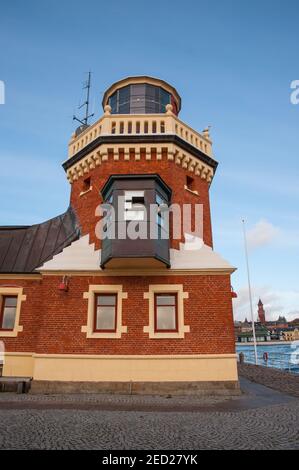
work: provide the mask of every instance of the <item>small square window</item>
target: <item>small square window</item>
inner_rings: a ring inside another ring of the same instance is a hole
[[[94,332],[115,332],[117,324],[117,294],[96,294],[95,297],[95,307]]]
[[[84,192],[88,191],[91,187],[91,178],[89,177],[85,179],[84,178],[82,191]]]
[[[186,176],[186,183],[187,189],[192,190],[190,191],[195,191],[195,185],[194,178],[190,177],[191,176]]]
[[[16,314],[17,302],[17,296],[2,296],[2,299],[0,315],[0,329],[3,330],[10,331],[14,329],[15,323]]]
[[[155,332],[178,332],[178,325],[177,302],[177,294],[168,293],[162,294],[155,294]]]

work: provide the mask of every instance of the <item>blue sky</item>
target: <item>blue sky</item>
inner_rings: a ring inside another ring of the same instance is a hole
[[[298,55],[299,30],[298,25],[299,4],[297,0],[253,0],[249,2],[234,0],[137,1],[133,0],[108,2],[91,0],[79,1],[15,1],[1,4],[0,25],[0,78],[6,85],[6,105],[0,105],[0,158],[1,162],[0,211],[0,225],[37,223],[64,211],[68,204],[70,189],[60,163],[66,159],[68,140],[74,128],[72,114],[81,97],[81,86],[85,72],[91,69],[93,73],[92,103],[96,118],[100,118],[102,93],[113,82],[125,76],[146,74],[162,78],[173,84],[183,97],[180,118],[199,131],[210,124],[215,156],[219,165],[211,190],[211,199],[215,249],[239,269],[233,276],[233,284],[240,297],[235,301],[235,318],[242,318],[249,314],[241,220],[245,216],[248,232],[252,281],[255,304],[261,295],[269,318],[275,318],[282,313],[292,318],[299,317],[298,257],[299,239],[298,131],[299,107],[290,103],[290,83],[299,78]]]

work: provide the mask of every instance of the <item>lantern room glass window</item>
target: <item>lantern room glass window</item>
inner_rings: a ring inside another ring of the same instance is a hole
[[[166,105],[172,103],[173,99],[170,93],[166,91],[162,88],[154,85],[146,84],[133,84],[121,88],[114,93],[109,99],[109,104],[111,107],[112,114],[137,114],[166,113]]]
[[[0,315],[0,329],[3,330],[7,330],[9,331],[14,329],[16,316],[17,302],[17,296],[2,296],[1,308]]]
[[[96,294],[95,297],[95,313],[94,332],[115,332],[117,325],[117,294]]]
[[[177,302],[177,294],[170,293],[170,294],[165,293],[161,294],[155,294],[155,332],[178,332],[178,325]]]

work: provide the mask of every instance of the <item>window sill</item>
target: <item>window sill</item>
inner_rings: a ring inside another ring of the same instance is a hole
[[[92,185],[90,188],[85,191],[83,191],[79,194],[79,198],[80,197],[88,193],[93,190]]]
[[[192,189],[188,188],[188,186],[184,185],[184,189],[193,194],[199,196],[199,194],[197,190],[196,191],[190,190]]]
[[[103,338],[110,339],[120,339],[123,333],[127,333],[127,326],[123,326],[118,330],[115,332],[111,332],[107,333],[103,332],[94,332],[88,331],[88,327],[86,326],[82,326],[81,331],[82,333],[86,333],[86,338],[101,339],[105,339]]]
[[[150,339],[182,339],[185,337],[185,333],[189,333],[190,331],[190,327],[186,325],[185,325],[177,332],[153,332],[151,328],[148,326],[144,327],[143,331],[144,333],[148,333]]]
[[[17,337],[19,332],[21,332],[23,331],[23,327],[22,326],[18,326],[12,330],[0,330],[0,338],[3,337]]]

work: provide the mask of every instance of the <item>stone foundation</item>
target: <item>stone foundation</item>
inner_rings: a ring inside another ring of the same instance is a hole
[[[35,394],[58,394],[81,393],[94,393],[107,394],[105,393],[134,395],[153,395],[157,394],[162,395],[168,394],[175,395],[198,395],[202,396],[217,395],[232,396],[241,394],[238,381],[197,382],[76,382],[58,381],[32,380],[30,393]]]

